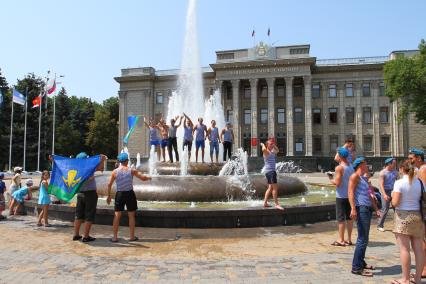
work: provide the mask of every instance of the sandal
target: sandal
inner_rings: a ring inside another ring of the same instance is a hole
[[[110,241],[110,242],[114,243],[118,243],[118,241],[120,240],[111,238]]]
[[[341,243],[337,241],[335,241],[330,245],[334,246],[345,247],[346,245],[346,243]]]
[[[139,240],[139,238],[135,236],[133,239],[129,239],[129,242],[134,242]]]
[[[373,277],[373,273],[366,271],[363,269],[359,270],[356,271],[352,270],[351,269],[351,273],[357,275],[367,277]]]
[[[354,244],[350,241],[344,241],[344,244],[347,246],[351,246]]]
[[[376,267],[374,266],[365,264],[364,267],[364,269],[369,270],[376,270]]]

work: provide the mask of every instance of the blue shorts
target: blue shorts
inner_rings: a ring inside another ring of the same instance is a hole
[[[162,139],[161,142],[161,148],[166,148],[167,147],[169,143],[169,139]]]
[[[160,141],[156,140],[152,140],[154,141],[150,141],[150,145],[153,146],[155,146],[160,145]]]
[[[205,148],[205,140],[200,140],[196,141],[196,149],[201,148],[199,147],[204,148]]]
[[[265,175],[267,179],[267,183],[270,184],[277,184],[277,175],[276,171],[273,171],[265,173]]]
[[[210,154],[214,154],[213,153],[215,150],[217,154],[219,151],[219,145],[218,141],[212,141],[214,142],[210,142]]]

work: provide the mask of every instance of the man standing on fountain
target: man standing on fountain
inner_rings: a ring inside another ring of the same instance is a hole
[[[192,121],[184,112],[183,114],[185,118],[184,123],[184,131],[183,148],[183,152],[185,148],[186,145],[188,149],[188,161],[190,161],[191,156],[191,152],[193,140],[193,130],[194,126]]]
[[[158,136],[158,129],[159,129],[157,125],[155,125],[152,119],[150,119],[148,124],[147,119],[143,114],[142,116],[144,119],[144,123],[149,130],[150,146],[150,147],[154,146],[157,153],[157,160],[160,161],[160,139]]]
[[[118,242],[118,232],[121,216],[125,206],[128,212],[130,235],[129,241],[137,241],[138,239],[135,235],[135,213],[137,209],[137,202],[135,194],[133,190],[133,175],[143,181],[151,180],[151,177],[145,176],[135,169],[131,169],[128,165],[129,158],[127,153],[120,153],[117,158],[120,163],[120,166],[112,172],[110,180],[108,184],[108,192],[107,203],[110,204],[111,200],[111,191],[114,180],[116,183],[116,192],[114,206],[115,213],[113,223],[113,237],[110,241],[115,243]]]
[[[173,148],[175,153],[176,159],[176,161],[179,162],[179,156],[177,146],[177,138],[176,136],[177,128],[180,127],[182,121],[182,117],[176,116],[175,118],[170,120],[170,126],[164,124],[163,128],[164,127],[167,129],[169,138],[168,143],[168,147],[169,159],[172,164],[173,162]],[[176,122],[178,118],[180,119],[178,125],[175,125]]]
[[[207,133],[207,129],[206,125],[203,124],[203,118],[199,117],[201,118],[198,118],[198,123],[194,128],[196,144],[196,162],[198,162],[198,151],[201,146],[202,154],[202,163],[204,163],[204,157],[205,141]]]
[[[265,175],[267,179],[268,184],[268,188],[265,193],[264,202],[264,208],[271,207],[268,203],[269,198],[272,192],[272,194],[275,204],[275,208],[281,210],[285,209],[279,205],[278,198],[278,187],[277,183],[276,162],[276,155],[278,154],[279,150],[272,138],[267,141],[266,147],[262,142],[261,144],[264,161],[265,165],[264,164],[264,169]]]
[[[161,153],[163,160],[163,162],[166,162],[165,156],[166,148],[168,148],[169,144],[169,135],[167,126],[163,118],[161,118],[159,122],[158,126],[160,130],[161,136]]]
[[[226,124],[225,128],[223,128],[221,132],[220,139],[222,141],[223,145],[223,159],[224,163],[226,160],[227,155],[229,159],[231,158],[232,146],[232,144],[234,140],[234,136],[233,129],[230,127],[231,125],[229,121],[227,121]]]
[[[216,121],[214,120],[211,121],[211,126],[208,130],[208,138],[210,142],[210,153],[211,163],[213,163],[213,152],[215,152],[216,162],[217,163],[218,163],[219,149],[219,143],[220,143],[218,127],[217,129],[216,125]]]

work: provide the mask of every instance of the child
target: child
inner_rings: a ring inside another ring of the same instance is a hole
[[[17,190],[15,190],[12,194],[12,199],[9,211],[9,215],[17,215],[24,201],[24,197],[28,195],[29,199],[31,199],[31,192],[33,184],[33,183],[32,179],[28,179],[26,182],[26,186]],[[16,210],[14,209],[15,205],[17,205],[17,206]]]
[[[3,217],[2,213],[5,209],[5,200],[4,193],[6,189],[6,186],[3,180],[4,178],[4,174],[2,173],[0,173],[0,220],[4,219],[4,215]]]
[[[46,171],[43,171],[40,185],[39,194],[38,204],[41,205],[42,209],[39,215],[37,226],[42,226],[42,218],[44,221],[44,225],[45,227],[49,227],[48,220],[48,209],[49,205],[51,202],[48,192],[49,181],[50,175],[49,171],[45,170]]]

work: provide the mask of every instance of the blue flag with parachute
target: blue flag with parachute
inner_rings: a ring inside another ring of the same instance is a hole
[[[81,185],[89,178],[93,175],[101,160],[100,155],[98,155],[84,159],[76,159],[63,157],[55,155],[53,157],[53,167],[48,192],[62,200],[69,202],[80,189]]]

